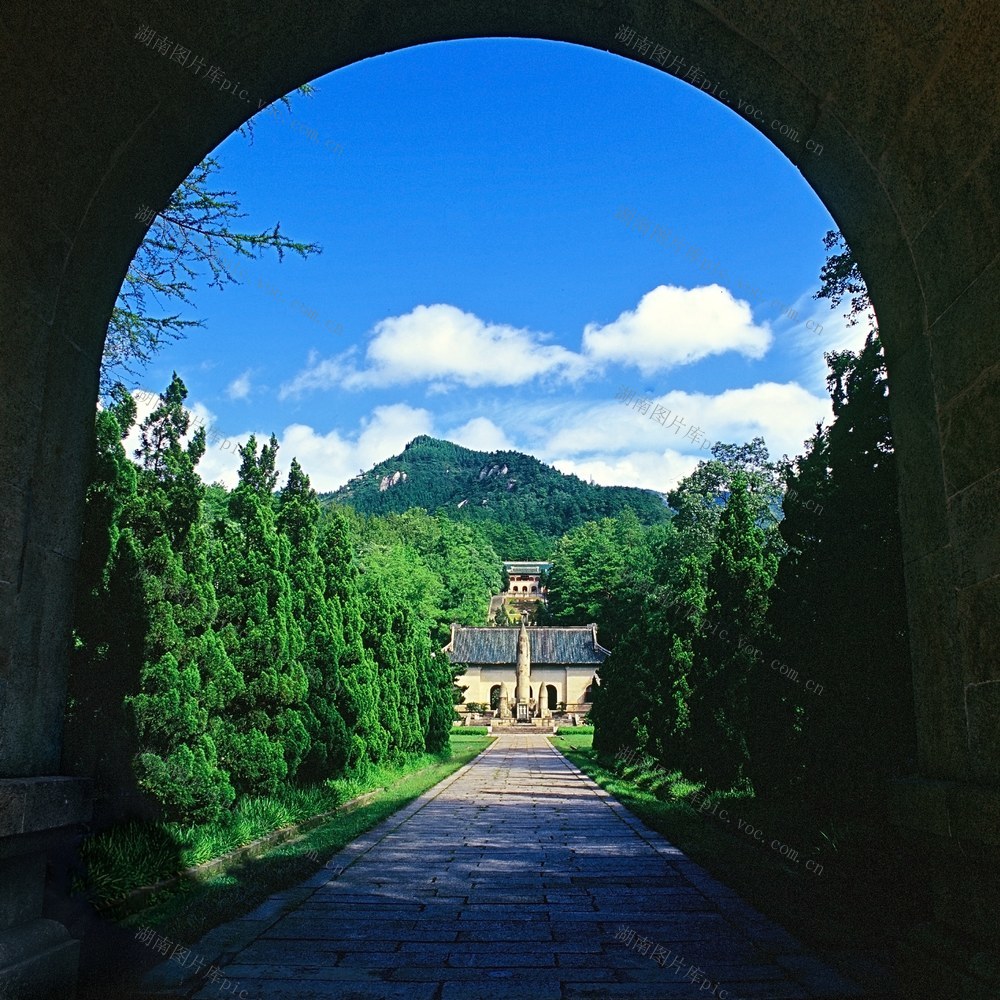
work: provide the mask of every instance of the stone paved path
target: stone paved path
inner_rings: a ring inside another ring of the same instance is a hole
[[[245,1000],[336,998],[343,1000],[556,1000],[699,997],[735,1000],[861,996],[861,991],[806,954],[794,939],[757,913],[637,819],[538,736],[504,736],[484,754],[340,852],[300,888],[274,897],[246,918],[212,932],[193,950],[216,955],[228,983],[200,981],[177,989],[178,966],[160,965],[147,982],[165,992],[205,1000],[236,995]]]

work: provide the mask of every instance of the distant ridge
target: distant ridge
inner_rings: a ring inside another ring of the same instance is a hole
[[[630,487],[607,487],[590,484],[573,475],[565,474],[531,456],[517,451],[477,451],[422,434],[408,443],[402,453],[378,463],[370,471],[359,474],[336,492],[322,495],[325,500],[348,505],[366,514],[400,513],[415,506],[459,520],[493,521],[505,524],[523,524],[543,536],[554,537],[582,523],[616,515],[630,507],[642,523],[649,524],[667,520],[671,516],[662,493]]]

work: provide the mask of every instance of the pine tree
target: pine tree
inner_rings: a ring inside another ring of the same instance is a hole
[[[286,483],[278,498],[277,528],[289,542],[290,554],[288,571],[292,603],[292,614],[304,639],[300,661],[308,683],[307,703],[302,710],[302,719],[309,736],[309,750],[300,769],[301,779],[315,781],[341,776],[346,765],[348,749],[347,727],[336,706],[341,685],[340,662],[345,647],[342,606],[336,595],[328,593],[327,573],[320,554],[320,528],[321,510],[315,493],[297,460],[293,458]]]
[[[201,326],[203,321],[182,318],[179,313],[154,317],[149,305],[150,297],[159,305],[169,301],[179,308],[192,306],[193,281],[202,266],[210,273],[210,287],[224,288],[227,284],[238,283],[222,251],[250,259],[271,248],[281,261],[288,251],[303,257],[322,251],[317,244],[291,240],[281,233],[280,224],[253,234],[234,228],[244,216],[234,191],[215,188],[213,176],[220,171],[220,163],[210,156],[197,165],[156,215],[127,272],[109,321],[102,360],[101,386],[113,399],[121,385],[113,373],[134,376],[167,344],[183,337],[189,329]],[[252,135],[251,121],[239,131]],[[298,92],[308,94],[312,89],[306,84]],[[280,99],[287,109],[291,106],[287,97]]]
[[[139,784],[158,799],[169,817],[186,820],[215,819],[235,795],[210,732],[209,701],[216,700],[215,709],[224,709],[226,700],[216,701],[221,685],[231,691],[239,685],[212,632],[218,608],[206,558],[206,541],[200,521],[200,506],[204,489],[195,467],[206,450],[202,428],[185,444],[191,420],[183,405],[188,391],[175,373],[164,395],[141,427],[139,492],[131,510],[135,549],[143,567],[141,591],[146,623],[139,691],[124,700],[134,717],[141,748],[134,761]],[[204,685],[209,678],[214,686],[207,700]]]
[[[753,505],[750,501],[747,476],[738,472],[732,482],[730,495],[720,521],[718,539],[708,571],[705,617],[693,642],[691,725],[691,755],[708,781],[716,787],[737,783],[744,778],[747,755],[746,735],[750,725],[750,686],[757,681],[760,668],[758,649],[764,632],[769,590],[778,564],[775,555],[766,553],[764,532],[755,522]]]
[[[277,442],[274,436],[259,452],[254,435],[240,449],[242,461],[237,486],[229,498],[229,521],[222,526],[221,562],[217,567],[221,638],[246,688],[236,700],[231,717],[219,721],[217,738],[238,788],[244,792],[271,793],[295,775],[310,746],[309,735],[302,717],[308,694],[308,681],[300,660],[305,642],[295,617],[288,575],[290,547],[288,539],[278,533],[273,503]]]

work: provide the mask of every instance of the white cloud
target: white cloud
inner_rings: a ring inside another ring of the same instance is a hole
[[[596,404],[548,402],[532,410],[530,423],[514,406],[505,420],[529,443],[530,452],[560,469],[608,485],[634,485],[668,491],[701,461],[711,458],[711,445],[718,441],[741,443],[762,435],[773,459],[800,453],[816,422],[830,419],[830,403],[826,394],[814,394],[796,383],[763,382],[748,388],[729,389],[715,395],[674,391],[650,399],[645,415],[627,402],[612,399]],[[651,418],[657,404],[670,412],[663,424]],[[685,436],[697,427],[700,441]]]
[[[670,394],[671,397],[685,396],[684,405],[698,415],[698,423],[705,427],[710,440],[741,443],[757,436],[763,436],[773,460],[786,453],[791,456],[803,451],[803,442],[811,433],[816,422],[829,419],[831,415],[830,399],[825,395],[815,395],[795,382],[786,383],[764,382],[749,388],[729,389],[715,396],[695,394]]]
[[[750,303],[734,298],[728,290],[717,284],[692,288],[661,285],[644,295],[635,310],[625,310],[614,322],[604,325],[588,323],[583,332],[583,347],[588,357],[597,361],[635,365],[646,375],[733,350],[755,359],[763,356],[771,344],[772,334],[768,324],[754,324]]]
[[[229,398],[233,400],[241,400],[249,397],[251,390],[250,370],[244,372],[231,382],[227,388],[226,393]]]
[[[381,386],[427,380],[451,381],[471,387],[517,385],[543,374],[569,378],[582,376],[585,367],[578,356],[562,347],[544,343],[540,333],[503,324],[488,323],[451,305],[416,306],[409,314],[383,319],[377,324],[366,352],[369,369],[349,376],[345,383],[346,388]]]
[[[603,371],[609,363],[637,366],[646,375],[734,350],[750,358],[762,358],[773,340],[769,324],[755,324],[749,302],[735,298],[727,289],[715,284],[688,289],[662,285],[645,294],[634,310],[625,310],[610,324],[587,324],[582,333],[582,354],[549,342],[549,334],[486,321],[449,304],[419,305],[406,314],[384,318],[374,326],[360,367],[356,362],[357,348],[326,359],[311,351],[305,368],[280,388],[279,399],[338,386],[351,391],[423,382],[431,392],[445,391],[459,384],[472,388],[520,385],[542,376],[570,381]]]
[[[282,385],[279,391],[279,399],[283,400],[291,396],[296,397],[307,391],[333,388],[339,385],[351,369],[345,360],[355,351],[352,349],[336,357],[322,359],[315,350],[309,352],[306,368],[301,371],[289,382]]]
[[[600,485],[633,486],[667,493],[681,479],[693,471],[699,461],[711,457],[706,450],[700,458],[695,455],[684,455],[669,448],[662,452],[651,451],[634,451],[618,456],[595,456],[577,459],[555,459],[550,463],[560,471],[569,474],[574,474],[587,481],[592,480]]]
[[[335,430],[323,435],[305,424],[289,425],[280,436],[279,465],[283,479],[294,456],[310,478],[312,487],[321,492],[338,489],[361,470],[367,471],[374,464],[401,452],[407,443],[420,434],[434,434],[432,416],[427,410],[414,408],[404,404],[375,407],[370,417],[362,418],[357,434],[345,437]]]
[[[480,451],[519,450],[506,435],[503,430],[486,417],[475,417],[463,425],[445,433],[444,437],[448,440],[467,448]]]
[[[419,305],[407,314],[385,318],[376,324],[365,354],[366,367],[358,369],[347,360],[352,351],[325,360],[311,353],[307,368],[280,389],[280,398],[339,384],[350,390],[425,382],[440,390],[456,385],[471,387],[519,385],[541,375],[566,379],[580,378],[588,366],[580,356],[560,346],[545,343],[546,336],[537,332],[484,321],[447,303],[427,306]]]

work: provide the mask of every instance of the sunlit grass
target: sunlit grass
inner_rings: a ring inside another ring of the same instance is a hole
[[[347,801],[373,790],[390,788],[407,775],[418,773],[437,773],[437,769],[479,752],[490,740],[467,732],[452,737],[451,750],[441,755],[422,754],[397,765],[371,766],[362,776],[330,780],[318,786],[285,789],[277,796],[254,796],[241,799],[216,822],[201,824],[153,823],[132,822],[101,833],[86,840],[81,851],[86,870],[75,886],[99,906],[123,899],[132,890],[165,881],[186,870],[218,858],[278,830],[331,811]]]
[[[434,759],[434,764],[400,775],[368,803],[348,812],[338,813],[296,839],[277,846],[258,858],[243,861],[226,871],[200,882],[184,882],[142,912],[122,921],[125,926],[156,926],[159,932],[175,940],[193,942],[215,926],[243,915],[275,893],[298,884],[312,875],[338,851],[470,761],[492,742],[492,738],[479,736],[452,740],[451,748]]]

